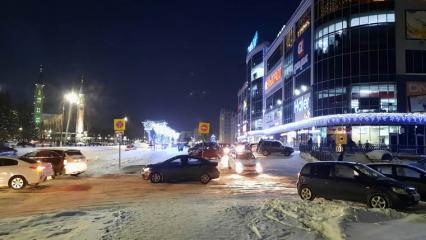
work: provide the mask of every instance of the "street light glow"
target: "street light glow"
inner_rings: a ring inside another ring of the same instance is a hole
[[[77,104],[79,102],[79,98],[77,94],[76,93],[72,91],[73,92],[70,92],[64,95],[65,100],[69,102],[71,104]]]

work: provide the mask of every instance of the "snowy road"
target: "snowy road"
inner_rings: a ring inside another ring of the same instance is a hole
[[[39,239],[366,239],[396,239],[422,239],[426,232],[423,226],[426,222],[426,205],[422,204],[411,212],[403,213],[392,210],[379,211],[368,209],[363,205],[336,201],[317,200],[313,202],[301,202],[296,194],[295,183],[297,174],[304,163],[297,153],[287,159],[281,156],[259,157],[265,171],[259,176],[241,176],[223,171],[220,178],[205,186],[197,182],[170,184],[151,184],[147,181],[142,180],[138,173],[142,165],[161,161],[180,153],[174,150],[162,151],[139,150],[123,152],[123,171],[118,170],[118,151],[116,147],[80,147],[89,160],[89,171],[79,177],[63,176],[38,186],[19,191],[0,188],[0,239]],[[33,149],[20,149],[21,154]]]

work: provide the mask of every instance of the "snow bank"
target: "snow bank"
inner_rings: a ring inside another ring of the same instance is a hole
[[[335,201],[316,201],[312,202],[304,201],[289,202],[280,200],[269,200],[261,208],[234,208],[232,212],[235,212],[245,219],[248,227],[252,233],[250,238],[257,239],[278,239],[282,238],[291,239],[366,239],[366,237],[373,239],[424,239],[426,235],[425,222],[426,224],[426,215],[412,214],[405,213],[390,209],[372,209],[345,202]]]

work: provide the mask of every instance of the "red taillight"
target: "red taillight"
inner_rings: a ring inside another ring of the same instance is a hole
[[[32,165],[34,166],[30,166],[30,168],[39,172],[43,171],[45,168],[44,166],[36,166]]]

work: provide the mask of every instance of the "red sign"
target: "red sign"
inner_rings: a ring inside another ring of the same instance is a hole
[[[274,71],[267,79],[265,83],[265,90],[267,90],[280,80],[282,76],[282,68],[280,67]]]

